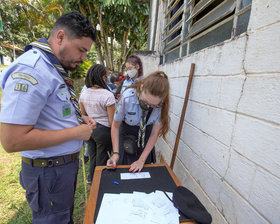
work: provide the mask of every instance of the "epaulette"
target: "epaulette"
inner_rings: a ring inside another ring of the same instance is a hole
[[[126,102],[135,103],[139,102],[138,101],[137,92],[136,94],[136,89],[132,88],[128,88],[130,89],[126,89],[123,93],[122,96]]]
[[[21,60],[18,62],[21,63],[21,61],[24,61],[24,65],[28,66],[32,68],[34,68],[37,62],[41,56],[41,52],[39,50],[35,49],[31,49],[28,51],[23,55],[22,56]]]
[[[128,88],[130,89],[126,89],[123,93],[122,95],[124,98],[133,97],[136,95],[136,89],[132,88]]]

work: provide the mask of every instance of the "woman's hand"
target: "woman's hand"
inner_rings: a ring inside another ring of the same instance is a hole
[[[113,154],[107,161],[107,162],[106,166],[107,164],[107,169],[115,169],[117,167],[116,163],[118,162],[119,158],[119,154]]]
[[[132,173],[139,171],[137,172],[141,172],[141,171],[145,163],[145,161],[143,161],[140,157],[138,160],[131,164],[131,166],[129,170],[129,171],[134,172]]]

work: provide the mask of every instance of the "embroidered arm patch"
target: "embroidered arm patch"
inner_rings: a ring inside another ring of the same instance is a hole
[[[33,85],[39,84],[38,83],[38,81],[32,76],[28,74],[19,72],[16,72],[14,73],[10,76],[14,79],[21,79],[25,80],[29,82]]]
[[[14,90],[16,91],[27,92],[28,90],[28,84],[18,83],[16,83]]]

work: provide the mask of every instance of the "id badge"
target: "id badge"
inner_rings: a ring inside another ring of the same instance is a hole
[[[71,114],[71,108],[70,104],[65,105],[63,107],[63,112],[62,110],[63,116],[63,117],[67,116]]]

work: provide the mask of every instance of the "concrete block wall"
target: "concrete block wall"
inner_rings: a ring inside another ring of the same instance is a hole
[[[191,63],[195,63],[195,71],[187,109],[174,168],[175,173],[183,185],[190,189],[201,201],[212,215],[214,224],[255,224],[280,223],[280,99],[280,0],[253,0],[249,25],[247,33],[218,45],[200,51],[170,63],[159,65],[156,69],[163,70],[169,77],[171,88],[171,106],[170,110],[171,128],[167,136],[167,140],[159,139],[156,147],[167,163],[170,163],[179,123],[186,90]],[[161,45],[160,40],[155,45]]]

